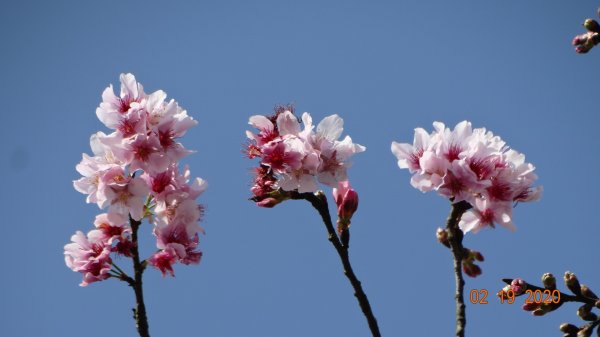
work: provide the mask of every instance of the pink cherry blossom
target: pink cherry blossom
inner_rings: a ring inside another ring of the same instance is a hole
[[[168,274],[174,277],[173,265],[177,262],[177,258],[175,253],[171,250],[166,251],[162,250],[155,253],[151,256],[147,260],[149,264],[160,270],[164,278]]]
[[[131,233],[131,229],[129,225],[128,220],[120,214],[114,213],[103,213],[96,216],[94,223],[95,226],[101,233],[103,235],[102,240],[106,241],[108,244],[112,244],[116,240],[126,241],[128,238],[127,236]]]
[[[351,165],[349,158],[355,154],[365,151],[365,147],[361,145],[353,143],[351,137],[347,136],[341,141],[338,140],[343,131],[343,120],[337,115],[332,115],[327,117],[317,125],[317,130],[314,139],[314,143],[313,147],[319,151],[321,161],[318,170],[319,171],[318,178],[320,182],[332,187],[336,186],[338,182],[347,180],[347,170]]]
[[[111,270],[111,265],[112,261],[110,257],[111,247],[109,243],[105,240],[106,236],[99,230],[92,230],[86,235],[79,231],[70,238],[72,242],[64,246],[65,263],[72,270],[83,274],[83,280],[79,286],[85,286],[91,283],[104,280],[110,277],[109,271]]]
[[[334,187],[341,181],[347,180],[347,169],[351,166],[350,159],[355,153],[362,152],[366,149],[362,145],[355,144],[348,135],[340,142],[339,138],[343,131],[343,120],[337,115],[328,116],[318,124],[315,131],[310,114],[305,112],[300,119],[294,115],[293,106],[277,107],[274,115],[270,117],[259,115],[251,116],[248,123],[257,129],[259,133],[246,132],[249,142],[246,148],[246,153],[249,158],[260,157],[260,164],[256,171],[256,177],[251,189],[259,206],[270,208],[282,200],[270,194],[278,190],[284,191],[315,192],[319,187],[318,182]]]
[[[121,74],[120,78],[121,84],[120,96],[115,96],[112,85],[105,89],[102,95],[103,101],[97,109],[96,113],[101,122],[103,122],[108,128],[117,129],[123,120],[127,118],[131,108],[137,103],[141,102],[145,95],[142,85],[137,82],[132,74]]]
[[[191,264],[200,262],[201,254],[198,250],[199,234],[205,233],[199,224],[205,208],[195,201],[207,188],[207,182],[200,178],[192,178],[188,166],[179,171],[179,160],[194,152],[185,148],[178,140],[198,123],[174,100],[166,101],[167,95],[162,89],[147,95],[132,74],[122,74],[120,78],[121,88],[119,96],[115,95],[111,84],[102,94],[102,101],[95,112],[102,123],[113,131],[108,134],[97,132],[90,139],[93,156],[84,154],[82,160],[75,168],[83,177],[73,182],[75,189],[87,195],[86,202],[95,204],[108,211],[97,216],[94,222],[95,228],[86,236],[79,232],[73,238],[73,242],[65,247],[66,264],[72,269],[84,273],[84,284],[110,277],[110,252],[131,257],[138,243],[132,241],[132,231],[138,229],[142,220],[147,219],[153,226],[153,233],[156,237],[159,250],[146,261],[164,273],[174,274],[173,263]],[[274,131],[275,121],[258,119],[257,123]],[[284,147],[293,145],[294,139],[280,140]],[[300,158],[293,164],[295,168],[301,168]],[[272,154],[273,164],[276,155]],[[137,223],[134,228],[132,220]]]
[[[516,229],[512,221],[512,202],[491,202],[485,199],[476,198],[474,207],[463,215],[459,223],[459,227],[464,233],[471,231],[475,233],[488,226],[493,228],[495,223],[499,224],[513,231]]]
[[[412,175],[411,185],[423,192],[436,191],[453,202],[468,201],[473,208],[464,214],[459,227],[465,232],[472,231],[476,232],[485,227],[494,227],[494,224],[499,224],[511,229],[515,229],[512,219],[512,211],[513,203],[538,200],[541,195],[542,187],[531,187],[537,178],[533,172],[535,168],[532,164],[525,162],[524,155],[508,147],[502,139],[483,128],[473,129],[470,122],[462,121],[451,130],[442,123],[434,121],[434,131],[430,134],[420,128],[416,128],[413,144],[392,143],[391,150],[396,157],[400,168],[407,168]]]
[[[168,273],[174,276],[174,271],[172,267],[176,262],[180,262],[184,264],[199,264],[202,254],[197,248],[199,241],[199,227],[191,222],[186,223],[175,220],[166,225],[159,225],[155,227],[154,234],[157,238],[157,246],[160,250],[149,258],[148,261],[151,265],[160,270],[164,277]]]

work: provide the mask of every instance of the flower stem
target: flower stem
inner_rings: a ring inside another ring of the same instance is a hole
[[[142,276],[144,269],[144,267],[140,261],[138,246],[138,238],[137,234],[141,221],[133,220],[130,216],[130,222],[132,230],[132,241],[133,243],[132,252],[134,275],[134,280],[133,284],[130,284],[134,290],[136,301],[136,308],[133,308],[134,318],[138,332],[141,337],[150,337],[149,333],[149,329],[143,295],[142,282]]]
[[[448,239],[454,260],[454,270],[456,286],[455,301],[456,299],[456,337],[465,337],[466,315],[465,311],[464,294],[463,296],[465,282],[462,273],[462,261],[464,257],[464,248],[462,244],[463,236],[463,231],[457,226],[462,216],[467,210],[471,208],[471,205],[465,201],[460,201],[460,202],[452,204],[452,209],[446,221],[446,226],[448,233]]]
[[[334,247],[340,258],[343,266],[345,276],[348,278],[354,290],[354,295],[357,299],[361,309],[366,318],[373,337],[379,337],[381,336],[377,322],[372,310],[367,296],[362,288],[361,283],[354,273],[349,258],[348,247],[343,245],[337,235],[332,222],[328,207],[327,199],[324,194],[320,193],[315,194],[311,193],[296,193],[291,194],[291,199],[303,199],[309,201],[314,208],[318,211],[322,218],[328,233],[328,238]]]

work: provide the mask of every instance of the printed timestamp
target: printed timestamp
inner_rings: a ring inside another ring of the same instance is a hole
[[[539,289],[533,290],[529,289],[517,296],[513,290],[505,291],[501,290],[496,294],[502,304],[506,303],[512,305],[515,301],[515,297],[522,295],[527,295],[525,302],[525,304],[548,304],[552,303],[556,304],[560,303],[561,292],[558,289],[552,290],[547,289],[543,290]],[[471,304],[488,304],[487,298],[489,293],[486,289],[474,289],[470,291],[469,297]]]

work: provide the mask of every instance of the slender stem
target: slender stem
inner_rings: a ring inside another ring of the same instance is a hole
[[[316,194],[310,193],[292,193],[291,199],[303,199],[309,201],[314,208],[319,212],[327,230],[328,234],[328,238],[334,247],[340,258],[343,266],[345,276],[348,278],[354,290],[354,295],[357,299],[361,309],[366,318],[373,337],[379,337],[381,336],[377,322],[372,310],[367,296],[362,288],[361,283],[356,276],[353,270],[349,259],[348,248],[342,244],[335,231],[328,208],[327,200],[324,194],[320,193]]]
[[[127,274],[117,265],[113,262],[112,265],[119,273],[125,276],[127,276]]]
[[[134,280],[133,284],[130,283],[134,290],[136,299],[136,308],[133,309],[137,329],[140,337],[150,337],[145,305],[144,302],[142,284],[142,276],[144,269],[144,267],[140,261],[138,246],[138,238],[137,234],[141,221],[133,220],[130,216],[130,222],[132,230],[132,243],[133,241],[132,253],[134,273]]]
[[[454,270],[456,286],[455,301],[456,299],[456,337],[464,337],[465,335],[466,318],[464,298],[463,294],[465,282],[462,273],[462,261],[464,257],[464,248],[462,244],[463,236],[463,231],[457,226],[462,216],[471,206],[467,201],[462,201],[457,203],[453,203],[451,212],[446,221],[446,227],[448,231],[448,239],[453,256],[454,262]]]

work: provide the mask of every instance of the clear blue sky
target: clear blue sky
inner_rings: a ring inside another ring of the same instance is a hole
[[[409,186],[409,172],[399,170],[389,148],[392,141],[411,141],[414,127],[430,128],[435,119],[452,126],[465,118],[498,134],[536,166],[545,194],[540,202],[519,205],[514,213],[518,229],[514,234],[502,228],[466,235],[465,244],[484,253],[483,276],[467,280],[466,289],[499,290],[502,277],[520,276],[537,284],[542,273],[551,272],[560,277],[567,269],[576,273],[583,282],[600,292],[600,272],[597,267],[599,181],[598,96],[599,49],[583,56],[575,54],[570,43],[573,36],[583,32],[582,20],[595,14],[598,1],[409,1],[256,1],[183,2],[126,1],[77,2],[47,1],[5,1],[0,12],[0,96],[2,107],[0,172],[3,178],[0,304],[0,336],[137,336],[131,316],[134,294],[125,284],[112,280],[79,288],[80,276],[65,267],[62,248],[77,229],[88,231],[99,210],[71,187],[82,152],[89,152],[89,135],[104,128],[94,115],[103,89],[123,72],[133,72],[149,93],[162,88],[200,122],[181,142],[199,152],[187,159],[193,174],[205,178],[211,186],[200,201],[207,206],[201,248],[205,254],[200,266],[177,266],[175,280],[150,269],[144,276],[151,336],[369,336],[369,331],[316,212],[306,202],[290,201],[271,209],[260,209],[248,201],[251,163],[240,154],[249,115],[270,112],[274,104],[294,102],[299,112],[308,111],[316,121],[335,112],[345,119],[346,133],[368,150],[356,156],[350,177],[362,200],[352,223],[351,259],[370,299],[384,336],[451,336],[454,330],[453,280],[450,253],[435,241],[435,229],[443,224],[449,210],[447,201],[433,194],[423,194]],[[502,305],[492,296],[488,305],[467,305],[467,336],[558,336],[560,322],[578,322],[573,304],[543,318],[534,318],[515,305]],[[142,253],[154,250],[149,226],[143,227]]]

